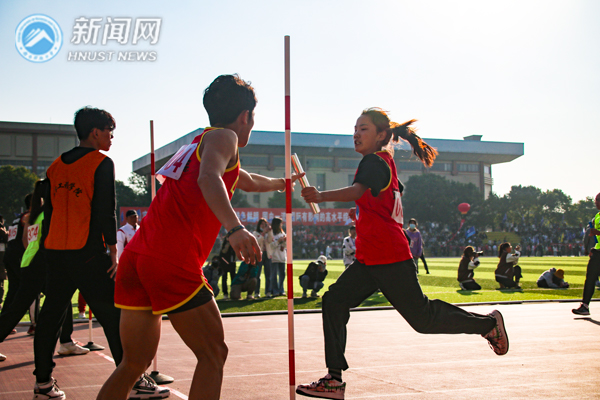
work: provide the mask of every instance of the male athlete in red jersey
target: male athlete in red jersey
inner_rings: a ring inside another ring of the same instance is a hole
[[[236,75],[221,75],[205,90],[204,103],[212,126],[196,137],[190,145],[184,147],[158,172],[165,180],[152,203],[140,229],[126,248],[120,260],[117,276],[115,303],[121,310],[121,335],[124,353],[123,361],[101,389],[98,399],[126,399],[135,380],[151,363],[159,342],[161,314],[167,313],[174,328],[198,359],[189,395],[190,399],[219,399],[227,351],[220,314],[210,287],[201,271],[222,224],[228,232],[228,238],[238,257],[251,265],[261,258],[261,252],[255,237],[242,226],[229,202],[236,188],[251,192],[263,192],[285,189],[285,180],[248,173],[240,168],[238,149],[247,145],[254,122],[255,97],[253,88]],[[294,175],[293,182],[302,175]]]

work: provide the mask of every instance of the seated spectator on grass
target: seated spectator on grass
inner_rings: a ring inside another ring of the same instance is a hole
[[[463,255],[459,264],[458,273],[458,277],[457,279],[462,290],[480,290],[481,286],[473,279],[474,275],[474,269],[478,267],[480,263],[478,258],[482,253],[476,253],[472,246],[467,246],[464,250]]]
[[[498,265],[495,271],[496,280],[500,285],[500,289],[509,288],[513,288],[520,289],[519,282],[522,277],[521,271],[521,267],[517,265],[520,255],[521,248],[518,244],[515,248],[515,253],[512,253],[512,247],[510,243],[506,242],[500,245],[498,249],[499,253],[498,257],[500,258]]]
[[[311,297],[315,298],[319,297],[318,291],[323,288],[324,284],[323,282],[328,273],[326,269],[327,258],[321,254],[316,261],[309,264],[303,275],[299,276],[300,284],[303,290],[302,298],[307,298],[307,290],[311,289]]]
[[[253,300],[254,298],[253,294],[256,287],[258,268],[254,265],[250,265],[244,262],[241,262],[237,273],[232,281],[230,296],[232,300],[240,300],[242,292],[247,292],[247,300]]]
[[[564,281],[564,271],[561,269],[551,268],[541,274],[537,281],[537,286],[541,288],[568,288],[569,284]]]

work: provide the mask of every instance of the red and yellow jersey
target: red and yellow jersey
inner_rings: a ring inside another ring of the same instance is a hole
[[[400,190],[395,163],[390,153],[385,150],[374,153],[385,162],[390,171],[390,178],[385,187],[379,191],[378,195],[374,196],[369,188],[356,202],[357,212],[356,230],[357,234],[356,243],[356,259],[366,265],[380,265],[401,262],[412,258],[408,242],[403,232],[402,225],[403,216]]]
[[[220,128],[206,128],[200,135],[196,136],[191,145],[185,146],[191,153],[179,152],[166,164],[171,166],[170,171],[176,170],[177,180],[167,175],[141,224],[139,230],[127,246],[127,250],[151,256],[183,267],[201,270],[213,246],[221,226],[220,222],[209,207],[197,182],[199,174],[201,160],[199,150],[204,136],[207,132]],[[226,170],[222,178],[227,189],[229,198],[233,196],[239,177],[240,164],[239,155],[236,164]],[[188,157],[188,162],[180,163]]]

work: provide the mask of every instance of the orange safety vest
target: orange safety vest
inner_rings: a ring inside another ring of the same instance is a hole
[[[57,250],[75,250],[83,248],[87,242],[89,234],[91,215],[91,206],[94,193],[94,177],[96,169],[106,156],[97,150],[89,153],[71,164],[65,164],[59,156],[46,171],[51,183],[51,200],[53,211],[51,217],[49,231],[44,243],[46,249]]]

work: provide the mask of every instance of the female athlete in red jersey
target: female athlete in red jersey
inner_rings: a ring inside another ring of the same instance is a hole
[[[411,126],[415,119],[401,124],[391,122],[384,111],[378,108],[364,110],[356,124],[354,134],[355,151],[363,155],[352,185],[341,189],[319,192],[314,186],[302,189],[302,195],[307,202],[356,201],[356,259],[340,276],[324,295],[322,303],[327,375],[318,381],[298,386],[297,393],[308,396],[343,400],[346,384],[342,382],[342,370],[349,368],[344,355],[346,342],[346,325],[350,316],[349,310],[358,305],[379,289],[393,306],[418,333],[460,333],[479,334],[485,337],[496,354],[502,355],[508,351],[508,342],[501,314],[497,310],[488,315],[473,314],[439,300],[429,300],[423,293],[418,281],[416,269],[402,226],[403,213],[401,200],[403,185],[398,181],[391,140],[396,144],[402,139],[409,142],[415,155],[427,166],[431,166],[437,154],[436,150],[420,139]]]

